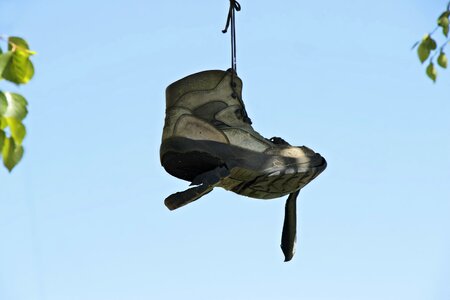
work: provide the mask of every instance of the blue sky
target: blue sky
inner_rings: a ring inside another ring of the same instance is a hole
[[[189,184],[167,175],[159,164],[159,146],[164,118],[166,85],[196,71],[229,68],[229,36],[222,34],[228,8],[228,1],[102,1],[0,0],[0,33],[25,37],[38,53],[34,58],[36,75],[30,84],[19,88],[0,81],[0,89],[20,92],[30,101],[24,159],[11,175],[0,168],[0,300],[242,299],[372,300],[450,300],[450,156],[450,71],[441,71],[436,85],[428,79],[410,46],[434,26],[435,19],[445,7],[446,1],[405,0],[391,1],[240,1],[243,10],[237,14],[238,75],[244,80],[244,100],[255,129],[267,137],[280,136],[293,144],[307,145],[327,158],[329,168],[301,192],[298,205],[299,231],[297,252],[292,262],[284,264],[280,244],[285,199],[258,201],[218,189],[195,203],[170,213],[162,203],[167,195],[185,189]]]

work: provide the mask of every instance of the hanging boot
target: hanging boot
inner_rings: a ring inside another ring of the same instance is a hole
[[[186,77],[169,85],[166,91],[166,116],[160,152],[161,162],[166,171],[176,177],[202,187],[196,190],[192,187],[187,194],[178,193],[165,200],[169,209],[175,209],[197,199],[218,186],[242,195],[260,199],[268,199],[277,198],[294,192],[302,188],[325,169],[326,161],[318,154],[306,147],[293,147],[280,138],[266,139],[253,129],[241,96],[242,82],[231,69],[227,71],[216,70],[200,72]]]
[[[205,71],[188,76],[170,85],[166,91],[166,116],[160,152],[161,162],[166,171],[174,176],[189,181],[195,186],[185,191],[173,194],[166,198],[165,205],[172,210],[196,200],[208,193],[218,186],[242,195],[262,199],[270,199],[289,194],[286,204],[281,246],[287,262],[291,260],[295,252],[296,234],[296,202],[300,189],[321,173],[326,167],[326,161],[307,147],[293,147],[281,138],[266,139],[254,130],[248,117],[241,97],[242,81],[236,76],[236,53],[235,12],[242,8],[236,0],[231,0],[224,34],[231,25],[231,56],[232,68],[227,71]]]
[[[300,190],[323,171],[326,167],[325,159],[307,147],[293,147],[282,139],[277,137],[266,139],[253,129],[241,96],[242,82],[232,69],[225,71],[214,70],[197,73],[186,77],[169,85],[166,91],[166,115],[160,152],[161,163],[168,173],[178,178],[189,181],[194,186],[185,191],[173,194],[166,198],[165,203],[170,210],[175,209],[194,201],[212,191],[214,187],[221,187],[241,195],[261,199],[273,199],[289,194],[286,205],[281,247],[285,256],[285,261],[289,261],[295,253],[296,231],[296,200]]]

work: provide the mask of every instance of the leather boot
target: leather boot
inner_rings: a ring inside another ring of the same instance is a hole
[[[288,201],[291,213],[299,190],[321,173],[326,167],[326,161],[321,155],[304,146],[296,147],[290,145],[282,139],[277,137],[266,139],[253,129],[242,99],[242,81],[231,69],[227,71],[213,70],[200,72],[181,79],[168,86],[166,90],[166,115],[160,151],[161,162],[166,171],[176,177],[190,182],[195,186],[183,192],[176,193],[168,197],[165,201],[166,206],[172,210],[187,204],[210,192],[215,187],[221,187],[241,195],[261,199],[271,199],[291,194]],[[295,214],[288,220],[288,202],[286,208],[285,230],[293,225]],[[295,229],[294,236],[284,237],[286,247],[293,247],[295,236]],[[293,249],[282,250],[288,252],[293,253]]]

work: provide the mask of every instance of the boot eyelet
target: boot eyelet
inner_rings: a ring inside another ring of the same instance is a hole
[[[230,85],[232,86],[230,87],[236,87],[237,86],[236,82],[232,81]]]
[[[237,94],[233,92],[231,95],[232,98],[236,99],[237,98]]]

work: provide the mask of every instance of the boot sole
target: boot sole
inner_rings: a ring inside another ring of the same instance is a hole
[[[223,165],[230,171],[230,175],[220,181],[219,186],[245,196],[261,199],[274,199],[292,193],[302,188],[321,173],[325,169],[327,164],[324,158],[318,152],[311,155],[308,162],[300,162],[294,158],[267,154],[250,150],[236,146],[212,141],[187,139],[182,137],[172,137],[162,143],[160,151],[162,164],[168,173],[178,178],[192,182],[194,177]]]

